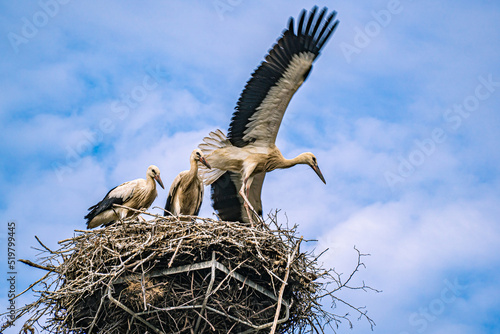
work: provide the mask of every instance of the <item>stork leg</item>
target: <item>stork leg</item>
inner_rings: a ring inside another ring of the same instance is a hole
[[[254,226],[253,218],[252,218],[254,213],[257,218],[259,216],[258,215],[248,199],[249,190],[252,182],[252,179],[246,178],[244,181],[242,186],[239,192],[240,196],[243,198],[244,202],[244,206],[247,212],[247,215],[249,219],[251,225]]]
[[[246,210],[251,226],[253,227],[254,225],[252,217],[252,213],[253,209],[251,205],[249,202],[244,190],[244,187],[242,187],[239,192],[240,196],[243,198],[244,202],[244,206]],[[252,209],[250,209],[251,207]]]

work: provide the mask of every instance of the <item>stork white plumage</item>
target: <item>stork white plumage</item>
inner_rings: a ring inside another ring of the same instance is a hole
[[[145,209],[149,208],[157,196],[156,184],[155,180],[163,189],[164,187],[160,176],[160,172],[157,166],[152,165],[148,167],[146,179],[138,179],[126,182],[110,190],[100,202],[88,209],[90,211],[85,217],[87,220],[87,228],[94,228],[104,224],[109,224],[115,221],[131,217],[136,213],[134,211],[119,207],[114,207],[115,204],[129,207],[135,209]]]
[[[198,173],[198,163],[201,163],[210,169],[211,167],[207,162],[203,153],[200,149],[194,149],[190,156],[190,169],[179,173],[172,183],[165,206],[165,216],[172,214],[173,216],[186,215],[198,215],[202,202],[204,191],[204,184]]]
[[[293,159],[285,159],[274,143],[283,117],[290,100],[309,74],[313,63],[323,46],[337,27],[336,11],[325,17],[328,9],[324,8],[319,12],[315,6],[308,15],[304,9],[300,14],[296,34],[294,30],[294,19],[290,18],[288,27],[253,74],[242,92],[232,117],[227,137],[219,130],[211,133],[200,146],[213,170],[203,170],[204,183],[212,185],[212,199],[214,208],[222,220],[252,222],[251,210],[262,216],[261,191],[265,173],[280,168],[288,168],[298,164],[307,164],[313,169],[321,180],[326,183],[317,163],[316,157],[311,153],[303,153]]]

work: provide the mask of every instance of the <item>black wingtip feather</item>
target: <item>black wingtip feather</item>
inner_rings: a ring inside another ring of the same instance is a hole
[[[88,220],[87,221],[87,225],[94,218],[101,213],[107,210],[112,209],[114,204],[122,205],[123,204],[123,200],[122,198],[112,197],[108,197],[106,194],[106,197],[101,201],[95,205],[89,208],[90,212],[83,218]]]
[[[306,35],[306,39],[305,48],[308,49],[310,48],[310,45],[313,41],[313,34],[311,34],[311,27],[316,17],[315,15],[317,11],[318,7],[316,6],[314,6],[310,12],[309,17],[309,21],[308,19],[304,34]]]
[[[292,34],[296,34],[294,32],[294,18],[292,17],[290,17],[288,25],[288,32],[289,30]]]
[[[317,35],[318,29],[323,21],[323,18],[327,12],[327,8],[325,6],[321,11],[318,17],[314,28],[311,34],[313,40],[317,40],[318,38],[318,33]]]
[[[337,19],[331,27],[330,27],[328,32],[327,33],[322,39],[318,41],[318,47],[320,50],[327,41],[335,30],[339,22]],[[336,12],[332,12],[330,16],[329,15],[328,25],[325,25],[326,28],[336,15]]]
[[[304,22],[306,13],[306,11],[307,10],[303,9],[302,10],[299,17],[299,24],[297,30],[297,36],[303,35],[304,34],[303,27]]]
[[[164,216],[171,216],[171,212],[172,198],[171,196],[168,196],[167,199],[165,206]]]

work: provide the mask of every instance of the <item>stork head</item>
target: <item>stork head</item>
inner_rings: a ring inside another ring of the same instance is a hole
[[[305,152],[307,153],[303,153],[304,161],[307,164],[312,168],[321,180],[322,182],[326,184],[326,182],[318,165],[317,160],[314,154],[309,152]]]
[[[162,181],[160,177],[160,171],[158,167],[154,165],[150,165],[152,166],[149,166],[147,172],[147,176],[150,177],[158,182],[158,183],[164,190],[164,186]]]
[[[203,153],[200,149],[196,149],[192,152],[191,156],[191,160],[193,160],[197,162],[201,162],[204,165],[209,169],[211,169],[211,167],[208,162],[207,162]]]

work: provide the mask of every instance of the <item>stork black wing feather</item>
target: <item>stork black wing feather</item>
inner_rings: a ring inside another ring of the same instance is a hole
[[[310,30],[313,22],[315,19],[315,15],[318,8],[315,5],[311,11],[311,13],[305,29],[306,40],[305,44],[305,48],[308,49],[310,48],[310,44],[312,43],[314,35]]]
[[[334,22],[333,26],[329,27],[331,22],[335,18],[337,13],[334,10],[328,17],[326,21],[327,22],[323,28],[319,36],[318,37],[318,43],[317,47],[319,51],[330,37],[333,32],[337,26],[339,21],[338,20]],[[327,31],[326,35],[325,36],[325,31]]]
[[[305,19],[306,11],[307,10],[303,9],[300,14],[299,17],[299,22],[297,32],[298,37],[304,33],[303,28],[304,21]]]
[[[87,210],[91,211],[83,218],[87,219],[87,223],[89,222],[95,217],[101,213],[107,210],[112,208],[114,204],[121,205],[124,203],[123,198],[119,197],[111,197],[109,196],[111,192],[117,188],[116,186],[115,188],[111,189],[101,201]]]
[[[248,223],[246,212],[244,208],[243,201],[238,192],[241,183],[235,184],[241,177],[239,174],[228,171],[213,183],[211,189],[211,197],[213,204],[213,206],[220,218],[224,221],[236,221]],[[250,189],[250,195],[249,199],[252,205],[259,215],[262,216],[262,204],[260,198],[263,179],[266,173],[256,176],[256,177]]]
[[[164,216],[171,216],[171,210],[172,200],[172,196],[170,195],[168,195],[165,207]]]
[[[326,14],[327,10],[326,8],[323,8],[320,13],[318,17],[314,28],[311,35],[314,38],[312,39],[316,39],[318,38],[317,33],[321,23],[323,20],[324,15]]]
[[[213,207],[221,219],[225,221],[242,221],[242,207],[241,198],[235,185],[231,179],[231,175],[234,173],[228,171],[213,183],[211,187],[211,198],[213,203]]]

